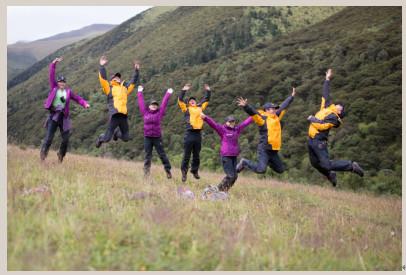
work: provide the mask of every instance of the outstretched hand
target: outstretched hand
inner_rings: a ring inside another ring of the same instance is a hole
[[[101,66],[103,66],[107,64],[108,62],[108,60],[106,56],[103,56],[101,57],[99,62]]]
[[[182,90],[186,91],[190,90],[191,86],[191,85],[192,84],[189,83],[185,84]]]
[[[326,73],[326,80],[331,80],[331,79],[333,75],[333,70],[330,68],[329,68]]]
[[[208,84],[204,84],[204,89],[210,91],[210,86]]]
[[[84,107],[85,107],[85,109],[91,108],[90,107],[90,106],[87,102]]]
[[[58,57],[56,58],[51,62],[55,64],[56,63],[63,61],[63,57]]]
[[[140,68],[140,62],[138,60],[134,60],[134,68],[135,70],[139,70]]]
[[[143,92],[144,87],[141,85],[139,85],[137,89],[139,93],[140,92]]]
[[[290,94],[294,97],[296,94],[296,88],[294,87],[292,87],[292,94]]]
[[[248,104],[248,100],[241,97],[239,97],[238,96],[237,101],[238,106],[244,107],[245,106]]]

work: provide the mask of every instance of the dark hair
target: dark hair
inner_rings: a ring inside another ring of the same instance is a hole
[[[339,114],[340,118],[343,118],[346,114],[346,110],[345,105],[341,102],[336,102],[335,105],[338,105],[342,106],[342,110],[340,116]]]
[[[62,82],[66,83],[66,78],[62,75],[58,75],[57,79],[55,80],[58,82]]]

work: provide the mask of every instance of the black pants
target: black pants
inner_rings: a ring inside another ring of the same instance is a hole
[[[170,163],[164,150],[161,137],[144,137],[144,148],[145,152],[144,169],[148,170],[149,171],[151,164],[152,155],[153,147],[155,147],[156,151],[158,154],[166,171],[170,171],[171,167]]]
[[[258,161],[257,162],[249,161],[247,162],[247,166],[248,168],[256,173],[260,174],[264,174],[266,172],[267,166],[268,166],[278,173],[282,173],[285,171],[285,167],[280,158],[278,154],[278,151],[266,148],[266,145],[261,145],[261,143],[258,147],[257,152],[257,157]]]
[[[191,167],[191,172],[194,173],[198,172],[200,161],[201,142],[202,140],[201,135],[201,131],[186,131],[186,133],[184,137],[184,153],[181,165],[181,170],[183,171],[187,171],[189,167],[189,163],[191,156],[192,152],[194,154],[193,155]]]
[[[108,127],[105,133],[99,137],[100,142],[105,143],[110,141],[114,134],[119,138],[126,142],[130,140],[129,133],[128,119],[127,115],[119,113],[117,113],[112,116],[111,116]],[[115,131],[117,127],[119,131]]]
[[[330,160],[328,151],[327,146],[327,141],[320,140],[316,139],[310,139],[309,137],[308,144],[309,156],[312,166],[316,168],[319,172],[326,176],[330,175],[330,171],[352,171],[352,161],[346,160]]]
[[[64,131],[63,128],[63,117],[62,113],[59,117],[58,121],[53,121],[55,120],[49,119],[47,122],[47,130],[46,134],[41,150],[47,154],[51,145],[56,131],[58,127],[60,131],[62,139],[59,150],[59,154],[63,157],[65,156],[68,148],[70,133],[70,131]]]
[[[220,191],[226,191],[226,192],[233,186],[237,179],[238,175],[236,169],[237,161],[237,157],[235,156],[222,156],[224,157],[221,157],[224,173],[225,171],[226,175],[222,180],[218,187]]]

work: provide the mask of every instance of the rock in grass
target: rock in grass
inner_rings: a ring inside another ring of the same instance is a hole
[[[178,187],[177,192],[178,196],[183,199],[194,199],[195,197],[194,193],[187,187],[183,186],[179,186],[181,187]]]
[[[25,187],[22,193],[23,196],[26,196],[34,194],[41,194],[45,196],[49,196],[51,195],[51,191],[49,187],[45,185],[41,185],[36,187],[26,189]]]
[[[222,200],[226,200],[228,199],[228,195],[227,193],[222,191],[217,191],[219,192],[215,192],[208,194],[207,195],[206,200],[215,201]]]

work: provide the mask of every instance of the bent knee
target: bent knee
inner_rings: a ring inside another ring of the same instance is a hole
[[[266,167],[258,167],[256,171],[258,174],[265,174],[266,171]]]

